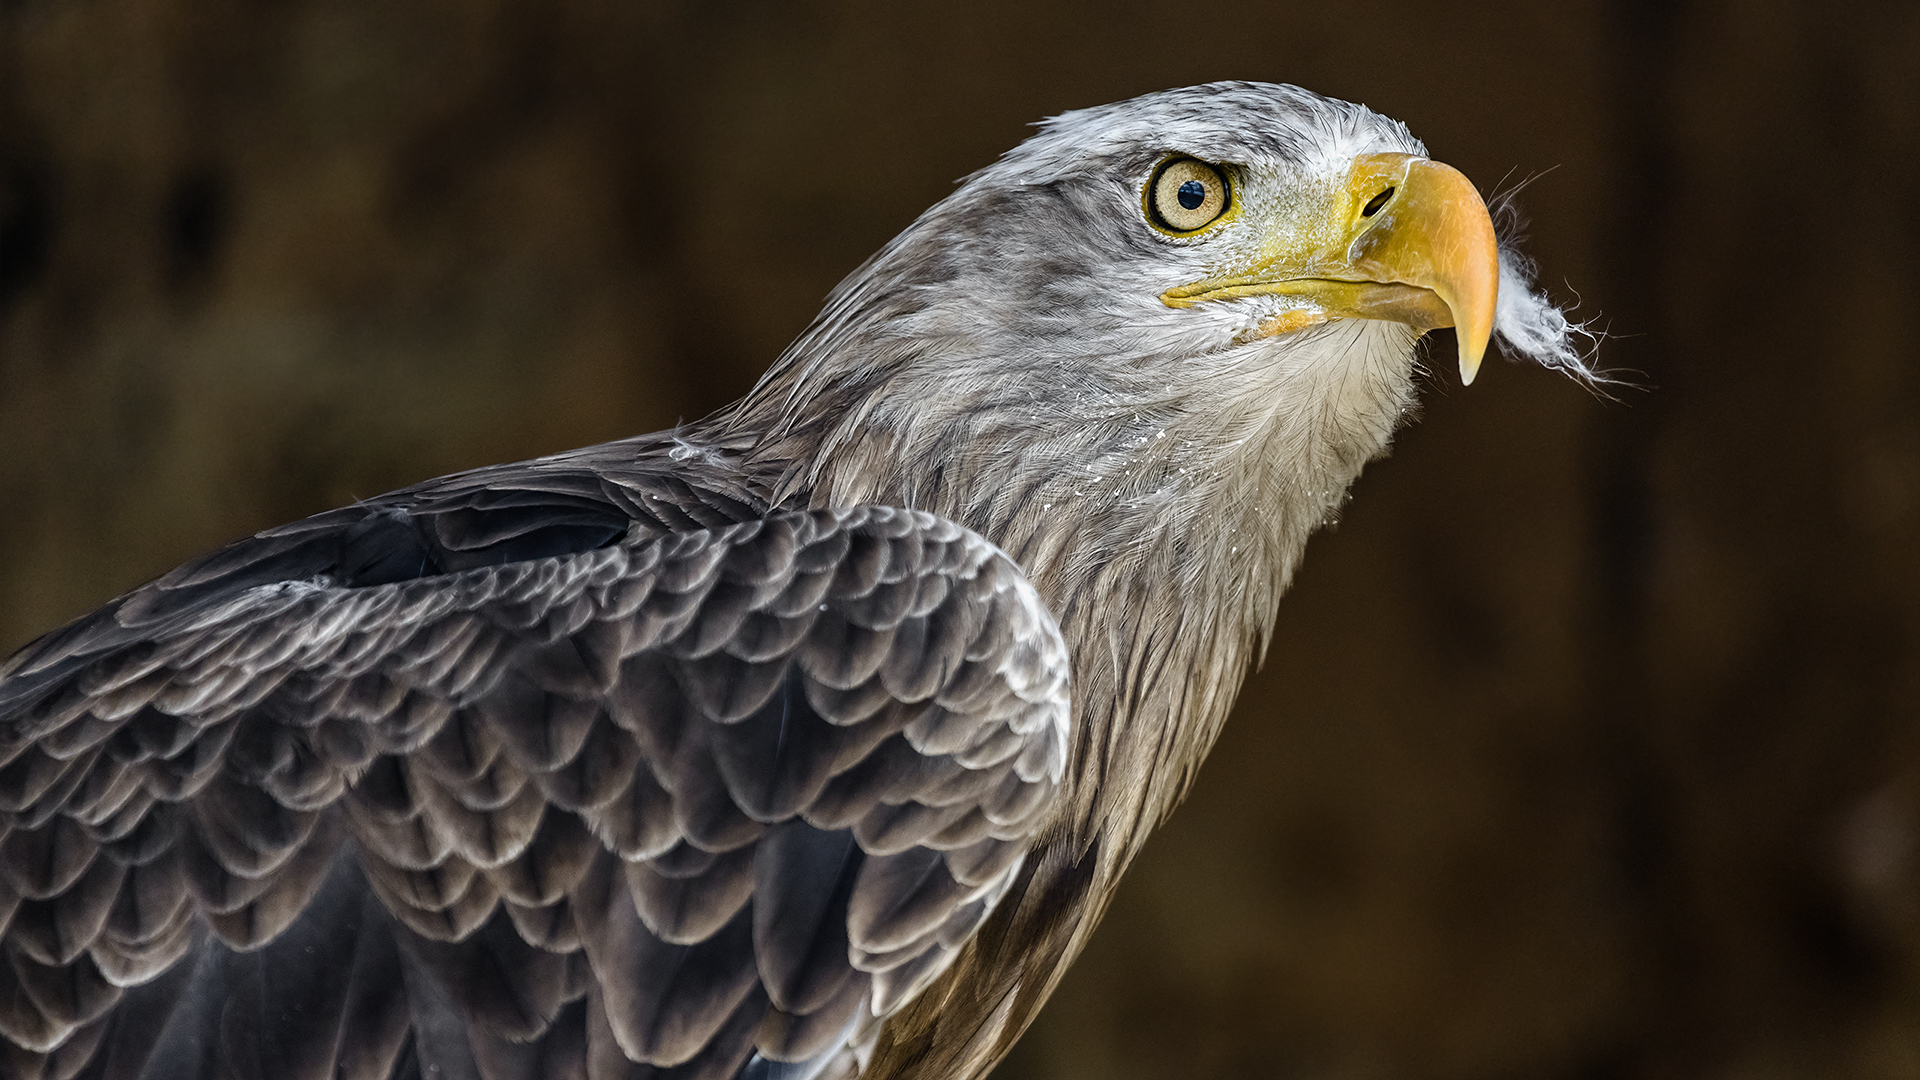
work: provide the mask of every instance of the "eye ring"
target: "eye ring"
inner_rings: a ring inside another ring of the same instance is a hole
[[[1175,157],[1161,164],[1151,177],[1144,192],[1147,215],[1152,223],[1161,230],[1177,236],[1192,235],[1219,220],[1230,206],[1232,191],[1225,170],[1191,157]]]

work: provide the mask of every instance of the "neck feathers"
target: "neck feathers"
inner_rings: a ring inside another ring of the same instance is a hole
[[[1263,652],[1275,609],[1311,532],[1334,514],[1364,463],[1381,452],[1411,403],[1410,334],[1394,323],[1338,322],[1286,342],[1269,340],[1169,363],[982,359],[937,340],[918,355],[888,356],[871,341],[847,342],[832,365],[788,360],[722,423],[758,435],[754,459],[785,463],[778,503],[819,506],[885,503],[932,511],[976,530],[1019,561],[1056,616],[1074,654],[1074,757],[1059,827],[1080,844],[1099,836],[1117,871],[1183,795],[1218,732],[1247,669]],[[863,351],[875,361],[847,363]]]

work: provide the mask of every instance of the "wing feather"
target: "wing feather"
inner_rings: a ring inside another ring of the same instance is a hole
[[[588,482],[564,470],[510,490],[478,484],[302,522],[195,562],[23,651],[0,671],[0,1046],[20,1076],[64,1076],[105,1052],[158,1073],[218,1068],[239,1075],[387,1077],[404,1059],[478,1077],[735,1077],[752,1061],[810,1074],[875,1037],[878,1023],[944,969],[1008,888],[1062,778],[1067,717],[1066,652],[1050,617],[1011,561],[976,535],[925,514],[883,508],[761,515],[748,502],[669,479]],[[303,994],[298,1022],[271,1019]]]
[[[848,950],[847,905],[867,854],[849,830],[822,831],[798,820],[779,825],[759,846],[755,856],[754,937],[761,978],[774,1007],[797,1021],[827,1007],[855,975]]]
[[[691,945],[707,940],[733,919],[754,895],[754,845],[712,856],[696,873],[671,873],[645,862],[625,863],[626,888],[642,921],[655,936],[671,944]]]

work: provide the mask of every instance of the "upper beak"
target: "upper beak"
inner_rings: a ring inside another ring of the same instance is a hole
[[[1468,178],[1445,164],[1405,154],[1378,154],[1357,157],[1343,182],[1329,192],[1328,206],[1314,208],[1303,218],[1272,223],[1258,263],[1244,270],[1170,289],[1161,298],[1170,306],[1187,307],[1203,300],[1260,294],[1282,294],[1300,298],[1306,304],[1299,317],[1280,321],[1274,333],[1334,317],[1396,320],[1422,331],[1449,326],[1456,328],[1462,382],[1471,384],[1490,339],[1498,296],[1499,258],[1494,228],[1484,202]]]

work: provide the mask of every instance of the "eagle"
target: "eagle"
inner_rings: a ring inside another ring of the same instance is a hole
[[[1413,410],[1424,333],[1452,326],[1464,383],[1490,343],[1580,378],[1590,375],[1574,324],[1540,292],[1474,186],[1386,116],[1289,86],[1235,81],[1173,90],[1059,115],[931,208],[830,293],[822,312],[741,401],[679,429],[447,476],[260,533],[188,563],[24,647],[0,669],[0,1074],[18,1079],[808,1080],[981,1077],[1003,1058],[1086,943],[1131,859],[1188,789],[1265,637],[1307,541]]]

